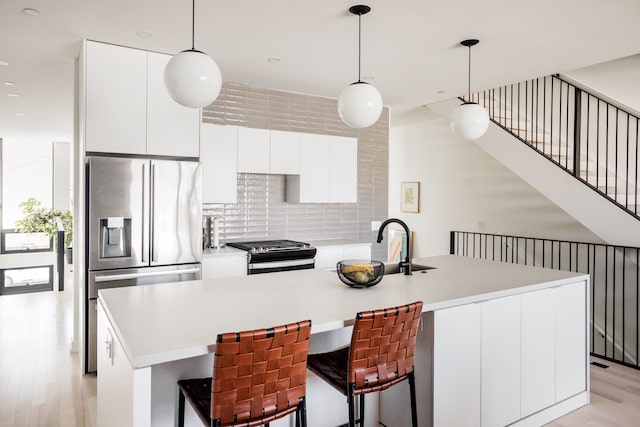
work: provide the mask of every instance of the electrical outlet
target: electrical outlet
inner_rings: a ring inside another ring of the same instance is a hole
[[[478,224],[478,229],[481,231],[486,231],[487,229],[487,222],[485,221],[479,221]]]
[[[381,221],[371,221],[371,230],[374,231],[378,231],[381,225]]]

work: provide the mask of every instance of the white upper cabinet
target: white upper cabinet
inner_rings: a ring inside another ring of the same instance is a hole
[[[287,176],[287,201],[294,203],[352,203],[357,201],[357,138],[352,138],[313,134],[301,134],[300,169],[300,175]]]
[[[357,202],[357,139],[345,137],[332,136],[330,150],[331,154],[330,167],[330,190],[331,194],[330,201],[340,203]]]
[[[200,157],[203,173],[203,203],[236,203],[237,199],[237,136],[238,128],[234,126],[221,126],[208,123],[204,123],[201,130]]]
[[[287,176],[287,184],[286,193],[288,202],[299,203],[312,203],[329,202],[330,198],[330,163],[331,159],[330,150],[330,136],[314,134],[301,134],[301,158],[300,167],[301,171],[300,175],[293,175]]]
[[[171,56],[152,52],[148,52],[147,63],[148,68],[147,81],[147,153],[152,154],[189,157],[199,157],[200,119],[200,109],[184,107],[173,100],[169,94],[164,83],[164,70]]]
[[[300,173],[300,146],[301,134],[296,132],[291,132],[272,130],[270,132],[270,173],[275,174],[296,175]]]
[[[300,174],[300,133],[252,128],[239,128],[238,135],[238,172],[243,173],[278,174]]]
[[[85,61],[84,68],[84,103],[79,108],[84,108],[85,150],[93,152],[164,155],[182,157],[199,157],[199,136],[200,110],[183,107],[171,99],[164,85],[163,77],[165,66],[171,56],[96,42],[86,41],[84,55]]]
[[[238,158],[237,160],[238,172],[243,173],[253,173],[266,174],[270,173],[270,131],[267,129],[263,129],[240,127],[238,130]]]
[[[147,57],[146,52],[102,43],[87,42],[85,54],[85,70],[86,94],[84,107],[86,108],[85,121],[86,151],[122,153],[131,154],[146,154],[146,105]]]

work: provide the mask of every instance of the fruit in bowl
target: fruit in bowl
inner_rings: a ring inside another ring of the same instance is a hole
[[[373,286],[381,281],[384,274],[384,265],[381,261],[367,260],[345,260],[337,262],[336,269],[339,277],[342,282],[354,288],[365,288]]]

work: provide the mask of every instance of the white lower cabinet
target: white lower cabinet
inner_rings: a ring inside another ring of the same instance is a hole
[[[577,394],[586,389],[587,385],[587,359],[582,349],[587,347],[587,338],[584,323],[586,316],[587,299],[585,286],[582,282],[560,287],[555,290],[556,302],[556,320],[555,324],[556,348],[556,400],[561,401]]]
[[[97,307],[97,341],[98,345],[97,352],[97,363],[100,380],[97,384],[97,415],[98,425],[103,427],[120,425],[124,426],[131,425],[133,418],[133,372],[120,343],[115,335],[99,301]]]
[[[216,256],[217,255],[204,255],[202,259],[202,279],[209,279],[229,277],[237,277],[247,275],[248,262],[246,253],[237,253],[239,254],[228,255],[228,254]]]
[[[317,251],[315,257],[315,268],[335,268],[338,261],[349,259],[359,259],[366,260],[371,259],[371,244],[367,243],[363,244],[338,246],[316,246]]]
[[[481,397],[480,393],[481,369],[481,330],[480,326],[481,306],[477,304],[469,304],[436,311],[434,315],[433,336],[434,345],[433,364],[433,426],[461,426],[470,427],[480,425],[480,419]],[[417,378],[420,373],[416,372]]]
[[[553,404],[555,400],[555,377],[556,373],[555,364],[555,309],[554,289],[546,289],[522,295],[522,309],[521,313],[522,325],[522,337],[521,341],[522,355],[522,415],[526,416]]]
[[[521,362],[520,339],[520,295],[486,301],[481,303],[481,336],[482,340],[481,349],[481,426],[503,426],[511,423],[519,419],[521,415],[520,406],[520,382]]]
[[[587,388],[587,355],[586,282],[582,282],[438,310],[425,317],[425,331],[417,338],[428,341],[426,347],[431,354],[431,371],[425,377],[416,372],[416,378],[434,378],[425,395],[433,402],[432,414],[424,425],[443,426],[478,426],[489,427],[509,425],[549,409],[560,402],[585,392]]]

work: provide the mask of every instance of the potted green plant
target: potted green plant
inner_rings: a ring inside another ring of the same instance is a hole
[[[15,222],[15,230],[22,233],[31,233],[44,232],[50,239],[56,236],[58,229],[56,222],[56,218],[60,218],[65,234],[65,253],[68,263],[72,263],[73,222],[72,214],[70,210],[62,211],[52,208],[42,206],[41,202],[32,197],[19,204],[23,211],[24,215],[22,219]]]

